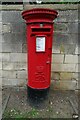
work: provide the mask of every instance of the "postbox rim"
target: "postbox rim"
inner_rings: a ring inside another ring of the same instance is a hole
[[[43,14],[43,12],[47,12],[47,13],[51,12],[56,13],[57,16],[58,12],[56,10],[45,8],[34,8],[32,9],[26,10],[22,12],[22,16],[24,13],[30,14],[30,12],[34,13],[34,12],[38,13],[40,10]]]
[[[59,13],[55,10],[46,8],[34,8],[32,9],[23,11],[22,14],[22,15],[25,20],[25,16],[27,19],[28,15],[30,18],[30,15],[36,15],[37,16],[39,14],[48,14],[49,16],[53,16],[54,14],[55,18],[56,18],[58,14]],[[45,19],[45,16],[44,17]]]

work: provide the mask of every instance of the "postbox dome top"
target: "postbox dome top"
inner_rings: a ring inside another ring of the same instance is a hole
[[[57,17],[58,13],[56,10],[49,9],[45,8],[34,8],[32,9],[23,11],[22,13],[23,19],[24,19],[28,22],[26,23],[33,22],[41,22],[39,21],[43,22],[42,21],[48,22],[52,21]]]

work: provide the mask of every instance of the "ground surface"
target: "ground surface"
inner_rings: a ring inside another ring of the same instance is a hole
[[[3,88],[3,118],[70,118],[75,117],[76,119],[78,112],[78,97],[77,93],[76,93],[73,91],[62,91],[50,89],[48,93],[47,94],[46,96],[44,92],[42,95],[42,92],[38,93],[37,92],[34,96],[34,93],[29,94],[26,87],[22,88],[18,88],[14,87],[16,88]],[[33,96],[28,96],[31,95]]]

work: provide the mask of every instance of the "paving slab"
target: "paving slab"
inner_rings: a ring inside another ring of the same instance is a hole
[[[2,105],[4,110],[3,113],[3,118],[71,118],[75,117],[78,118],[78,94],[74,91],[67,91],[53,90],[53,88],[51,88],[46,92],[42,92],[44,91],[36,92],[35,90],[35,93],[30,91],[26,88],[28,87],[21,87],[23,88],[16,87],[12,88],[8,87],[9,88],[3,88],[3,92],[2,90],[3,96],[2,95],[3,100],[3,104]]]

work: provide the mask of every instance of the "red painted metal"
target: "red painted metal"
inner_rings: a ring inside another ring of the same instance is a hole
[[[28,57],[28,85],[30,88],[37,89],[45,89],[49,87],[50,87],[51,65],[52,46],[53,30],[53,21],[57,16],[58,12],[50,9],[36,8],[35,9],[27,10],[23,12],[22,13],[23,19],[25,19],[27,24],[27,29],[26,33],[27,37]],[[41,48],[38,47],[42,46],[41,47]],[[45,49],[43,50],[41,50],[41,49]],[[40,45],[35,45],[38,44]],[[38,49],[39,49],[40,49],[39,51]],[[41,42],[43,43],[40,43]]]

